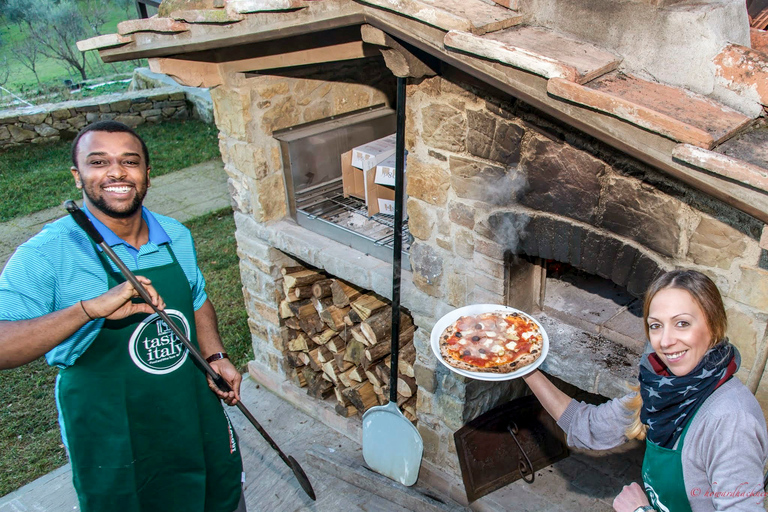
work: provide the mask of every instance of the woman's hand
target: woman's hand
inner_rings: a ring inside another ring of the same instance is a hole
[[[620,494],[613,500],[613,507],[616,512],[634,512],[638,507],[650,505],[649,501],[642,487],[638,483],[634,482],[629,485],[624,486]]]

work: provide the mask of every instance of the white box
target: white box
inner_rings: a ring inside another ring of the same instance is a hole
[[[352,166],[366,171],[374,168],[380,163],[395,153],[396,134],[391,135],[354,148],[352,152]]]
[[[374,182],[377,184],[395,187],[395,175],[396,155],[393,155],[388,158],[376,166],[376,170]],[[405,174],[406,168],[404,164],[404,176]],[[407,152],[406,155],[405,165],[407,161]]]

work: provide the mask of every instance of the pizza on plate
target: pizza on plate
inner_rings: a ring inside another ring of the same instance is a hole
[[[440,352],[445,362],[453,367],[467,371],[497,373],[510,373],[531,364],[540,357],[543,345],[543,336],[537,324],[530,318],[522,314],[502,311],[460,317],[441,333],[439,342]]]

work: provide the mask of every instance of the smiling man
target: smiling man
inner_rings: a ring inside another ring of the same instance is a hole
[[[131,128],[110,120],[86,126],[73,142],[71,171],[77,187],[83,191],[83,209],[106,241],[146,287],[155,305],[162,309],[182,328],[215,370],[225,378],[234,391],[221,393],[195,366],[187,351],[149,305],[136,299],[139,295],[69,216],[52,223],[17,249],[0,276],[0,369],[17,367],[44,355],[49,364],[59,366],[56,393],[62,436],[70,457],[75,485],[82,511],[172,511],[229,512],[245,510],[241,492],[242,466],[238,440],[218,398],[232,405],[239,399],[240,375],[228,359],[219,336],[215,311],[205,292],[205,281],[197,265],[193,241],[188,230],[175,220],[151,212],[141,205],[150,185],[150,157],[145,143]]]

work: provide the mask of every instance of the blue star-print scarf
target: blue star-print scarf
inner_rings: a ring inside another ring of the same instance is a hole
[[[647,438],[656,445],[672,449],[688,421],[692,418],[698,408],[717,387],[729,379],[738,368],[736,359],[737,351],[726,339],[708,351],[696,367],[685,376],[676,376],[670,372],[657,355],[652,352],[643,356],[648,361],[641,361],[639,379],[643,403],[640,416],[642,423],[648,425]]]

